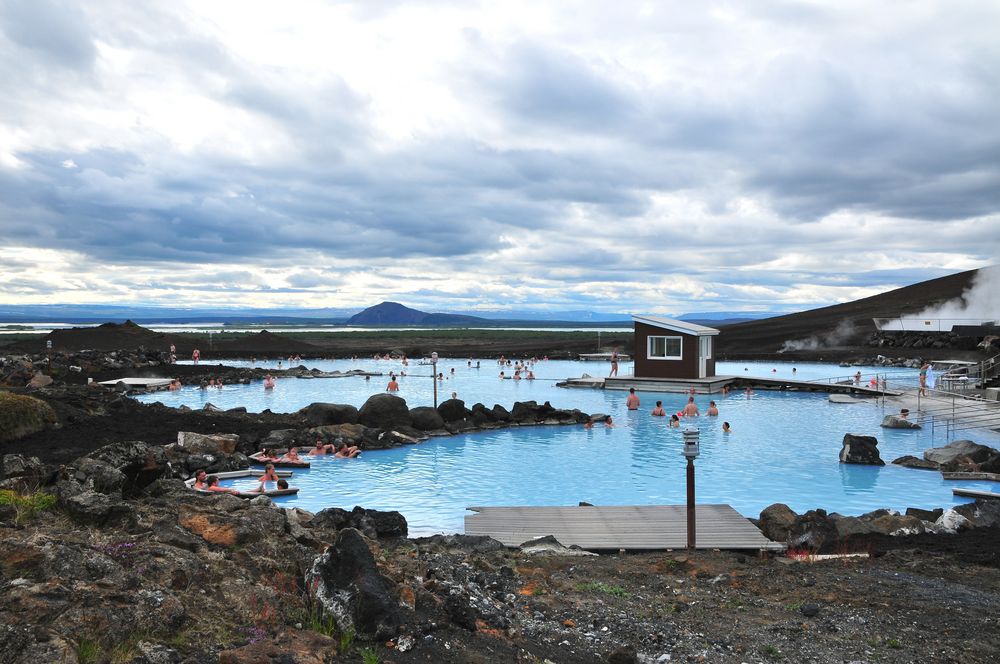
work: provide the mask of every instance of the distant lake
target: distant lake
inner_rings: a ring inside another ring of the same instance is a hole
[[[544,331],[553,332],[633,332],[630,324],[609,325],[605,327],[585,326],[569,326],[551,327],[535,325],[531,326],[369,326],[322,325],[304,326],[273,324],[232,325],[228,326],[221,323],[173,324],[151,324],[142,326],[154,331],[168,333],[255,333],[265,330],[276,333],[283,332],[309,333],[330,332],[416,331],[449,330],[463,329],[472,330]],[[0,329],[0,334],[46,333],[56,330],[74,328],[98,327],[99,323],[16,323],[17,329]]]

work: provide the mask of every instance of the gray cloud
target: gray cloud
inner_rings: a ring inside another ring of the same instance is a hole
[[[894,6],[871,15],[873,30],[858,32],[858,7],[778,2],[722,7],[732,22],[692,5],[654,6],[643,16],[630,4],[585,3],[550,30],[463,24],[402,109],[383,86],[407,85],[407,61],[379,68],[326,55],[302,59],[262,58],[231,39],[238,22],[214,30],[212,21],[172,6],[6,2],[0,9],[1,136],[17,137],[7,159],[0,141],[0,234],[8,245],[71,251],[88,261],[143,268],[148,290],[199,287],[235,292],[247,287],[293,293],[343,289],[367,269],[397,281],[368,284],[371,295],[400,288],[429,301],[505,297],[527,304],[608,304],[606,292],[637,293],[682,278],[699,280],[726,301],[753,304],[811,285],[814,298],[896,285],[996,260],[1000,206],[1000,50],[987,26],[998,10],[964,2],[959,13],[929,1],[920,17],[898,22]],[[447,3],[355,5],[346,12],[356,30],[392,30],[393,21],[437,8],[445,25],[455,7]],[[442,269],[462,274],[463,284],[408,285]],[[253,283],[259,267],[276,271],[268,281]],[[741,294],[744,284],[764,287],[760,296]],[[99,55],[97,42],[113,48],[115,55]]]

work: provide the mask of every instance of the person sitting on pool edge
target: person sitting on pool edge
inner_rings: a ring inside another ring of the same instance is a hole
[[[356,458],[360,453],[359,447],[354,446],[348,446],[347,443],[342,443],[338,449],[335,455],[336,458]]]
[[[250,458],[261,462],[271,462],[280,460],[278,456],[269,448],[263,448],[261,452],[251,455]]]
[[[654,409],[652,411],[650,415],[660,417],[666,416],[665,410],[663,409],[661,400],[658,400]]]
[[[714,400],[709,401],[709,406],[706,413],[707,416],[718,416],[719,412],[716,404]]]

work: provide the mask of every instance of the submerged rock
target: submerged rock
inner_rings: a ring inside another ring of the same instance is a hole
[[[922,429],[921,425],[896,415],[886,415],[883,420],[880,426],[884,428],[905,429]]]
[[[905,467],[918,469],[939,470],[939,464],[910,455],[905,455],[894,460],[890,463]]]

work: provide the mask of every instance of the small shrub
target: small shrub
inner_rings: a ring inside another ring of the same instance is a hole
[[[763,653],[768,659],[779,660],[783,658],[783,657],[779,649],[772,645],[768,645],[763,649]]]
[[[47,426],[55,423],[57,419],[55,412],[48,404],[41,400],[33,397],[2,391],[0,395],[0,442],[15,440],[42,430]]]
[[[902,644],[898,639],[894,638],[890,638],[887,642],[887,647],[894,649],[902,649]]]
[[[362,664],[380,664],[381,661],[380,657],[375,650],[369,647],[366,647],[360,651],[362,660]]]
[[[622,586],[609,585],[602,582],[586,582],[577,585],[577,590],[587,592],[597,592],[623,598],[631,596]]]
[[[23,494],[10,490],[0,490],[0,505],[9,505],[15,508],[15,522],[19,525],[34,517],[39,512],[50,508],[57,502],[54,495],[42,492]]]

